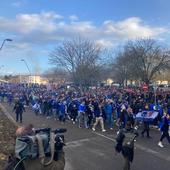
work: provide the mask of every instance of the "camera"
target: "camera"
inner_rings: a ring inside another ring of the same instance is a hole
[[[43,144],[44,146],[45,154],[47,157],[51,156],[50,147],[49,148],[50,144],[49,146],[50,138],[50,132],[54,133],[55,135],[55,145],[54,158],[52,158],[56,161],[59,160],[60,156],[61,155],[63,151],[63,147],[65,146],[65,140],[64,135],[60,134],[63,133],[64,133],[68,130],[63,128],[58,128],[54,130],[51,130],[51,128],[43,128],[41,129],[37,129],[35,130],[35,134],[43,134],[47,135],[48,139],[48,142],[44,142]]]

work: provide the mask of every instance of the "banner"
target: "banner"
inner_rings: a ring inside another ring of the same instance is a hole
[[[141,121],[149,121],[147,122],[152,121],[158,116],[158,112],[154,111],[141,111],[143,112],[139,112],[136,116],[136,118],[135,116],[136,120]]]

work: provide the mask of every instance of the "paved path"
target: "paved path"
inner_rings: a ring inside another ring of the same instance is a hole
[[[115,155],[114,150],[115,138],[116,130],[112,131],[108,130],[107,132],[103,133],[99,131],[93,132],[89,129],[80,129],[75,125],[70,122],[68,122],[64,125],[57,121],[51,119],[47,119],[42,116],[35,116],[33,112],[28,108],[27,109],[23,116],[23,123],[26,124],[33,123],[37,128],[44,127],[48,127],[55,128],[64,127],[68,129],[67,133],[65,135],[67,146],[65,147],[66,157],[66,165],[65,170],[122,170],[123,160],[121,155]],[[152,130],[151,133],[152,139],[148,139],[139,137],[135,145],[135,157],[134,161],[132,165],[132,170],[166,170],[170,169],[170,146],[165,142],[165,148],[162,149],[157,146],[158,141],[161,133],[155,130]],[[4,108],[15,120],[15,115],[12,111],[12,107],[9,106],[3,103]]]

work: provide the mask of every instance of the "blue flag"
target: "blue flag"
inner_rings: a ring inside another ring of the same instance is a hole
[[[143,112],[139,112],[136,116],[136,118],[135,116],[136,120],[141,121],[146,121],[151,122],[158,116],[158,112],[156,111],[141,111]]]

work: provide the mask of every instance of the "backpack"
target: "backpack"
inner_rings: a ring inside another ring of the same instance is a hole
[[[39,158],[40,158],[41,164],[45,166],[51,164],[54,159],[55,154],[56,150],[55,151],[56,145],[56,138],[58,138],[55,134],[55,132],[52,132],[50,128],[46,128],[44,129],[40,129],[40,131],[38,130],[36,134],[32,135],[33,136],[29,135],[18,137],[16,138],[15,151],[15,157],[21,160],[35,160]],[[50,156],[50,160],[47,162],[45,162],[45,158]]]
[[[126,132],[125,134],[124,132],[124,137],[122,145],[122,147],[126,148],[133,149],[134,145],[134,140],[136,136],[135,134],[130,132]]]
[[[64,145],[65,147],[64,139],[64,135],[58,134],[66,132],[66,129],[60,129],[52,130],[49,128],[43,128],[45,129],[41,129],[35,130],[35,134],[22,136],[16,138],[15,151],[15,155],[9,156],[9,158],[4,169],[5,170],[36,170],[34,169],[48,170],[55,169],[64,170],[65,162],[63,147]]]
[[[49,144],[50,140],[48,136],[49,135],[44,133],[42,134],[34,135],[30,136],[30,135],[19,137],[16,138],[15,150],[15,154],[18,159],[24,159],[22,158],[30,159],[34,159],[38,158],[39,154],[39,146],[37,137],[40,136],[38,137],[42,140],[43,144],[44,152],[45,154],[50,152],[50,148]]]

